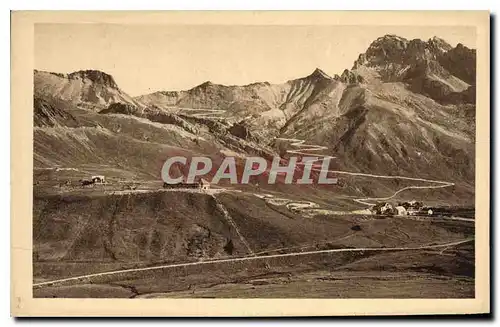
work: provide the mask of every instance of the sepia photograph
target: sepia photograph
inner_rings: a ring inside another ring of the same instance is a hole
[[[375,23],[381,13],[364,13],[372,19],[356,26],[356,19],[328,23],[315,23],[311,12],[303,21],[255,19],[248,15],[221,23],[183,19],[172,13],[163,25],[152,21],[99,20],[44,19],[32,25],[32,66],[25,93],[32,96],[26,135],[31,135],[32,146],[24,156],[33,169],[23,172],[30,204],[23,202],[29,215],[20,232],[30,236],[31,280],[26,281],[34,299],[373,299],[407,299],[478,300],[478,280],[483,283],[482,300],[488,302],[488,215],[489,144],[477,140],[489,139],[489,107],[488,86],[489,62],[480,61],[481,50],[488,60],[489,20],[488,12],[464,13],[464,23],[446,24],[448,18],[459,23],[460,13],[434,13],[428,23],[399,20],[384,25]],[[483,255],[481,276],[477,276],[479,248]],[[480,64],[487,79],[478,76]],[[363,13],[343,13],[354,18]]]

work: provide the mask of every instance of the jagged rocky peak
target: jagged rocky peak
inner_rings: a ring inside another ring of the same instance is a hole
[[[318,68],[316,68],[313,72],[313,73],[308,76],[309,78],[316,79],[332,79],[332,77],[327,74],[322,70]]]
[[[454,56],[467,57],[467,59],[471,59],[475,60],[476,51],[475,49],[471,49],[461,43],[458,43],[456,47],[451,49],[447,54],[451,56]]]
[[[394,35],[386,35],[376,39],[376,40],[372,42],[365,53],[367,61],[377,61],[398,60],[402,55],[405,51],[407,47],[409,42],[407,39]]]
[[[467,47],[461,43],[458,43],[455,49],[463,51],[465,50],[470,51],[475,51]]]
[[[367,63],[367,60],[366,55],[367,54],[363,53],[359,55],[357,60],[354,62],[353,69],[357,69],[358,67]],[[336,76],[338,76],[337,74]]]
[[[95,83],[102,84],[106,86],[111,87],[117,89],[118,87],[113,77],[110,75],[101,71],[95,70],[81,70],[69,74],[68,77],[71,79],[88,79]]]
[[[476,76],[476,50],[470,49],[462,44],[460,43],[455,47],[446,52],[441,56],[439,61],[442,66],[464,81],[470,84],[475,84]]]
[[[430,47],[440,51],[441,52],[445,52],[451,50],[453,47],[443,39],[436,36],[430,38],[427,43],[429,46]]]
[[[334,79],[342,82],[346,84],[357,84],[362,83],[364,82],[364,78],[355,71],[350,71],[347,69],[345,69],[340,77],[337,73],[334,78]]]
[[[442,39],[435,36],[427,41],[419,39],[408,40],[402,37],[394,35],[384,35],[386,36],[380,37],[370,44],[365,54],[360,56],[354,64],[355,68],[367,63],[373,65],[389,63],[407,63],[424,60],[434,60],[446,52],[452,49],[452,46]]]

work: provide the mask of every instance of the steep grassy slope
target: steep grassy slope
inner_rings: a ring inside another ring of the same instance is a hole
[[[41,267],[50,263],[95,262],[95,270],[107,269],[99,263],[134,264],[145,265],[162,262],[183,262],[202,259],[247,255],[254,253],[274,253],[321,249],[353,247],[370,247],[417,246],[423,244],[451,242],[461,240],[471,234],[465,229],[451,229],[424,221],[396,218],[381,219],[359,216],[317,216],[313,218],[305,218],[277,206],[267,205],[264,200],[249,194],[221,194],[214,197],[206,194],[182,192],[159,192],[132,194],[35,196],[33,220],[34,257]],[[40,271],[38,275],[42,278],[44,273]]]
[[[49,168],[53,167],[70,168],[80,168],[84,169],[93,167],[97,172],[104,167],[109,167],[113,169],[120,169],[129,173],[149,179],[158,179],[164,159],[171,155],[184,153],[190,149],[193,151],[205,149],[203,140],[199,140],[196,136],[175,125],[154,124],[134,117],[119,115],[109,116],[78,110],[68,112],[79,122],[79,127],[69,127],[65,125],[46,128],[34,128],[34,168]]]
[[[245,254],[244,248],[219,209],[215,200],[206,194],[159,193],[86,197],[84,196],[49,197],[35,199],[34,224],[33,228],[36,257],[40,260],[74,261],[85,260],[130,262],[179,261],[191,260],[200,257],[218,257],[233,254]]]

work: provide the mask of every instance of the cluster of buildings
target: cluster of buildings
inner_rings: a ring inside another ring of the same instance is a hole
[[[396,205],[386,202],[378,203],[371,208],[372,214],[379,215],[396,215],[400,216],[409,215],[433,215],[433,210],[429,208],[424,208],[423,203],[414,200],[407,202],[401,202]]]
[[[164,182],[163,184],[163,188],[174,189],[192,189],[207,190],[210,188],[210,184],[207,180],[202,178],[197,178],[199,179],[195,179],[195,181],[190,183],[185,180],[179,183],[175,184],[171,184]]]
[[[185,179],[181,182],[175,184],[163,183],[163,188],[174,189],[189,189],[208,190],[210,187],[210,183],[205,179],[201,178],[197,178],[194,182],[187,182]],[[92,186],[96,184],[107,184],[105,176],[101,175],[95,175],[88,179],[84,179],[80,180],[81,186]],[[129,189],[136,189],[138,186],[129,185]]]
[[[80,180],[82,186],[92,185],[97,184],[106,184],[106,181],[105,176],[101,175],[93,175],[95,176],[91,176],[91,178],[86,180]]]

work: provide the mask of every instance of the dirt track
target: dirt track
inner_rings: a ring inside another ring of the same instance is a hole
[[[33,287],[53,286],[55,284],[67,284],[82,282],[87,282],[96,277],[122,274],[142,271],[161,270],[171,268],[183,267],[201,265],[205,265],[217,263],[223,263],[247,261],[252,260],[262,260],[274,258],[301,256],[324,253],[349,252],[382,251],[397,251],[416,250],[442,248],[446,248],[475,240],[473,238],[465,240],[434,245],[426,245],[415,247],[376,248],[355,248],[322,250],[316,251],[298,252],[282,254],[255,256],[255,255],[250,256],[230,259],[212,260],[167,265],[114,271],[86,275],[56,280],[33,284]]]

